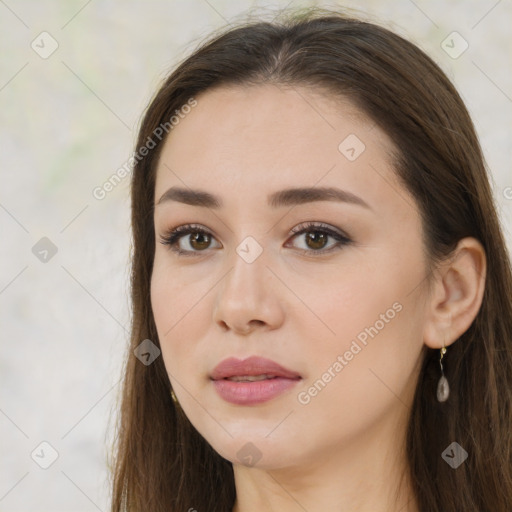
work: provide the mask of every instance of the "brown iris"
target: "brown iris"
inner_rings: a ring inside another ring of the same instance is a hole
[[[315,231],[306,233],[306,244],[313,249],[321,249],[326,246],[327,239],[329,235],[325,233],[319,232],[313,232]]]
[[[210,235],[203,233],[195,233],[190,236],[190,245],[196,250],[200,250],[208,248],[210,244],[211,240]]]

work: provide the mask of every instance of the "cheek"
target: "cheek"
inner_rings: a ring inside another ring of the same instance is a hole
[[[343,264],[321,268],[313,272],[304,272],[301,278],[294,277],[288,280],[295,293],[301,300],[302,315],[297,315],[294,321],[303,322],[303,328],[310,333],[313,329],[318,333],[323,333],[324,342],[326,347],[342,348],[365,329],[380,320],[380,315],[389,310],[389,316],[394,318],[393,304],[403,299],[402,288],[405,288],[384,265],[356,263],[349,264],[345,260]]]
[[[163,333],[169,335],[189,320],[189,314],[195,315],[201,309],[201,297],[204,296],[207,284],[203,282],[202,286],[197,286],[193,283],[202,284],[189,279],[186,271],[181,271],[167,261],[166,255],[156,254],[151,281],[151,305],[159,334]]]
[[[347,439],[382,421],[392,411],[404,412],[412,399],[411,393],[415,388],[416,365],[420,360],[422,344],[421,333],[421,312],[416,308],[412,298],[406,298],[396,290],[386,288],[385,282],[381,282],[383,289],[372,287],[367,294],[363,286],[349,296],[341,293],[333,293],[331,297],[339,303],[331,307],[336,311],[329,317],[325,311],[327,321],[336,334],[332,341],[318,344],[313,348],[304,346],[310,364],[308,368],[308,377],[301,388],[297,390],[298,413],[297,418],[307,422],[309,431],[320,432],[327,439]]]
[[[211,306],[212,294],[205,293],[212,287],[203,279],[195,280],[186,272],[180,271],[168,264],[165,257],[156,255],[151,282],[151,304],[164,361],[167,370],[170,375],[174,375],[182,382],[180,376],[196,375],[193,367],[197,368],[198,347],[195,342],[204,338],[207,330],[211,327]]]
[[[422,347],[422,333],[423,317],[419,285],[422,281],[425,270],[422,263],[421,243],[417,246],[398,253],[390,246],[389,251],[383,251],[381,246],[373,252],[366,247],[366,258],[339,268],[332,267],[328,268],[328,277],[317,274],[315,280],[305,280],[299,289],[308,296],[305,301],[321,322],[311,314],[304,317],[297,316],[296,320],[302,323],[305,344],[303,348],[315,365],[308,376],[308,385],[318,379],[336,363],[338,356],[343,356],[347,363],[332,381],[344,386],[348,386],[355,391],[356,401],[369,399],[359,392],[378,386],[386,394],[384,381],[389,383],[391,389],[401,389],[414,367]],[[324,333],[320,341],[311,346],[307,343],[315,331]],[[329,385],[333,390],[338,384]],[[330,379],[328,374],[324,380]],[[379,381],[380,374],[383,382]]]

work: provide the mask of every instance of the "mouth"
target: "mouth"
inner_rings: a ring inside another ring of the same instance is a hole
[[[295,386],[302,378],[297,372],[287,369],[275,362],[268,359],[253,356],[244,360],[229,358],[221,362],[213,371],[210,377],[217,392],[224,401],[238,405],[254,405],[269,401]]]
[[[234,376],[226,378],[224,379],[236,382],[252,382],[264,380],[273,379],[277,377],[278,376],[274,375],[262,374],[263,375],[258,375]]]
[[[250,380],[254,377],[258,380],[277,378],[300,379],[301,377],[299,373],[284,367],[272,360],[261,357],[253,356],[243,360],[240,360],[232,357],[224,360],[215,367],[210,376],[211,380],[229,379],[236,378]]]

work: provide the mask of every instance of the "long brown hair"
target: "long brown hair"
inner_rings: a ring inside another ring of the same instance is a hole
[[[512,504],[512,279],[510,261],[496,213],[483,156],[472,121],[457,91],[437,65],[413,44],[385,28],[329,10],[314,8],[307,10],[281,12],[277,22],[244,22],[209,37],[169,75],[148,106],[140,127],[137,148],[143,148],[151,137],[155,145],[143,157],[136,158],[132,179],[132,218],[133,240],[131,285],[132,303],[132,335],[126,363],[113,469],[113,511],[231,511],[236,497],[232,464],[215,452],[170,399],[170,382],[161,356],[147,367],[134,356],[133,351],[145,338],[160,346],[150,304],[150,283],[155,247],[153,212],[156,166],[165,137],[154,137],[161,125],[172,138],[170,118],[193,98],[216,86],[273,83],[278,85],[307,86],[341,98],[348,98],[390,136],[399,150],[394,156],[396,175],[415,198],[421,212],[425,247],[432,267],[452,252],[460,238],[471,236],[479,240],[485,249],[488,267],[482,307],[468,330],[449,349],[445,371],[451,390],[449,401],[440,404],[435,398],[439,372],[439,351],[426,348],[407,430],[407,461],[415,496],[420,512],[507,512]],[[455,440],[469,453],[466,461],[454,470],[440,455]]]

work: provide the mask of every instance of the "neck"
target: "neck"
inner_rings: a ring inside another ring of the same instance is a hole
[[[418,512],[416,501],[411,491],[405,456],[403,438],[398,440],[397,432],[404,432],[404,423],[398,431],[396,422],[389,417],[388,421],[380,421],[371,429],[354,439],[341,444],[337,452],[330,448],[323,453],[316,452],[312,458],[297,466],[266,469],[234,465],[234,471],[237,499],[232,512],[260,512],[264,510],[278,510],[282,512],[314,512],[334,509],[338,512]]]

